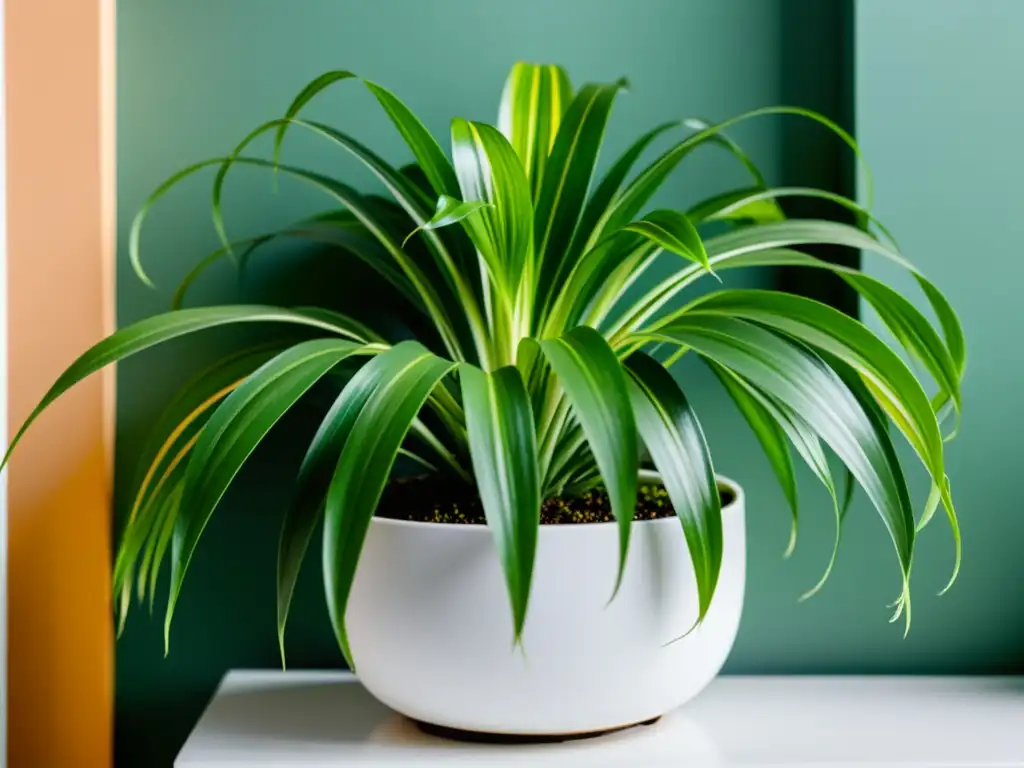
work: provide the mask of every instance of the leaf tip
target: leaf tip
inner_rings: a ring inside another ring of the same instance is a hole
[[[789,538],[787,545],[782,554],[782,559],[788,559],[794,554],[797,541],[798,530],[795,521],[791,526]]]
[[[945,595],[954,584],[957,581],[960,569],[960,555],[958,551],[956,560],[953,571],[946,585],[937,593],[940,597]]]
[[[287,669],[285,645],[283,628],[279,628],[278,635],[278,644],[282,671],[286,671]]]

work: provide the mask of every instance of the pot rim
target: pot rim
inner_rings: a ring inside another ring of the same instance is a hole
[[[476,530],[487,531],[489,527],[485,524],[454,524],[378,517],[375,515],[371,520],[371,524],[402,527],[428,527],[432,529],[449,528],[461,531],[471,531]],[[734,498],[721,509],[724,513],[743,508],[745,500],[744,490],[740,484],[726,476],[716,473],[715,477],[718,484],[727,488]],[[540,531],[591,529],[617,526],[617,521],[599,522],[575,524],[540,524]],[[655,519],[635,520],[631,524],[647,526],[677,522],[679,518],[674,515]]]

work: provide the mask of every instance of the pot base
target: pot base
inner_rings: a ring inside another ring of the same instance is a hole
[[[522,734],[498,733],[464,730],[413,719],[419,729],[428,735],[461,742],[491,744],[547,744],[594,738],[642,726],[652,726],[661,719],[661,715],[643,721],[599,730],[553,734]]]

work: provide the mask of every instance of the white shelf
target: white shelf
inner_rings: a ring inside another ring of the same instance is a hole
[[[652,725],[602,737],[559,744],[524,746],[471,745],[425,736],[415,726],[376,702],[349,673],[317,672],[233,671],[227,675],[178,757],[176,768],[278,768],[420,766],[601,766],[631,768],[695,766],[1024,766],[1024,678],[888,677],[725,677],[717,680],[693,702]]]

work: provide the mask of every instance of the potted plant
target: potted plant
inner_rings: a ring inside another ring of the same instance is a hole
[[[133,591],[152,594],[162,561],[172,561],[165,636],[201,532],[239,468],[276,422],[314,385],[335,387],[335,397],[304,457],[281,533],[278,568],[278,629],[283,655],[285,622],[299,567],[319,525],[328,612],[341,650],[371,692],[399,711],[437,727],[532,736],[590,733],[650,720],[692,698],[720,670],[736,634],[744,590],[744,496],[737,484],[716,476],[697,416],[668,366],[689,352],[710,366],[754,430],[792,507],[795,537],[797,497],[791,446],[829,490],[838,522],[844,508],[824,448],[829,447],[877,509],[894,545],[902,577],[895,615],[910,621],[909,579],[916,533],[942,504],[953,529],[959,569],[959,534],[944,468],[942,423],[951,413],[958,422],[965,354],[962,330],[944,295],[902,257],[885,229],[858,203],[822,189],[772,188],[724,129],[760,115],[798,115],[818,121],[857,152],[852,137],[821,115],[792,107],[764,108],[714,125],[693,121],[660,125],[639,138],[592,184],[606,123],[623,82],[572,87],[561,67],[520,63],[513,68],[502,95],[497,127],[456,118],[451,125],[451,157],[392,92],[345,71],[328,72],[303,89],[282,118],[257,127],[230,155],[190,166],[157,188],[133,223],[130,259],[143,282],[139,235],[147,211],[177,180],[214,167],[213,215],[224,246],[188,275],[170,311],[121,329],[79,357],[56,382],[11,442],[11,451],[37,415],[73,384],[107,365],[170,339],[232,323],[270,323],[304,332],[298,342],[242,350],[199,376],[171,405],[161,423],[118,548],[113,580],[122,623]],[[394,336],[327,309],[260,306],[177,308],[190,283],[214,260],[233,255],[242,266],[253,250],[278,235],[304,235],[340,246],[378,272],[416,319],[417,337]],[[278,233],[231,244],[220,212],[224,177],[240,163],[302,179],[323,192],[336,208]],[[903,358],[859,321],[815,300],[772,290],[723,288],[715,277],[731,268],[793,266],[833,272],[855,289],[935,386],[931,397]],[[415,162],[398,170],[346,133],[300,116],[309,101],[334,84],[363,83],[406,142]],[[648,210],[651,196],[690,153],[710,143],[724,148],[750,172],[750,185],[681,209]],[[357,191],[333,177],[278,162],[287,132],[305,130],[365,163],[389,193],[387,198]],[[870,275],[816,258],[799,248],[816,242],[873,251],[911,271],[938,321],[939,330],[907,299]],[[932,491],[917,520],[889,432],[906,438],[931,477]],[[778,200],[790,196],[820,197],[857,222],[787,219]],[[271,160],[244,154],[254,138],[274,135]],[[654,280],[648,268],[664,253],[672,258],[671,274]],[[683,305],[676,297],[699,281],[711,291]],[[667,148],[635,173],[642,154],[666,140]],[[396,460],[418,468],[394,481]]]

